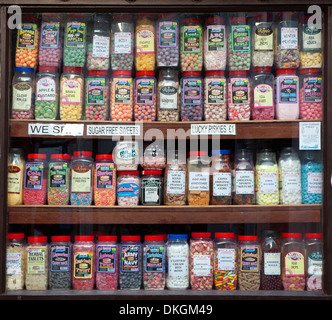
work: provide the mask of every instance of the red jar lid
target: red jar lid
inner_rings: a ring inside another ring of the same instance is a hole
[[[217,75],[224,75],[225,73],[225,71],[223,70],[208,70],[210,71],[206,71],[205,74],[206,76]]]
[[[154,76],[155,74],[155,72],[153,71],[137,71],[136,74],[136,76],[144,76],[142,75]]]
[[[182,76],[188,76],[190,75],[201,76],[201,72],[199,71],[183,71],[182,74]]]
[[[153,13],[138,13],[137,12],[136,17],[145,17],[154,18],[155,16],[155,14]]]
[[[73,154],[75,156],[81,156],[79,155],[84,156],[92,156],[92,152],[88,151],[74,151]]]
[[[121,237],[121,241],[140,241],[140,236],[138,235],[122,235]]]
[[[223,233],[221,232],[217,232],[219,233],[215,233],[215,238],[234,238],[234,233],[229,232],[227,233],[228,232]]]
[[[201,18],[195,17],[187,17],[183,19],[182,22],[184,24],[188,23],[190,24],[195,23],[199,24],[201,20],[199,19]]]
[[[294,74],[296,73],[296,69],[277,69],[277,74],[286,74],[284,73]]]
[[[56,71],[59,69],[57,67],[47,66],[39,66],[39,70],[47,70],[52,71]]]
[[[282,233],[282,237],[285,238],[301,238],[302,236],[302,234],[300,233]]]
[[[305,236],[307,238],[312,238],[310,239],[316,238],[321,239],[323,235],[321,234],[323,233],[306,233]]]
[[[257,72],[264,71],[271,72],[272,68],[270,67],[253,67],[252,70],[253,72]]]
[[[258,237],[257,236],[253,236],[243,235],[242,236],[238,236],[238,240],[241,241],[257,241]]]
[[[264,13],[259,13],[253,16],[254,20],[258,21],[259,22],[265,22],[272,21],[272,13],[267,13],[268,12]]]
[[[112,75],[114,76],[118,75],[122,75],[131,76],[131,71],[127,70],[116,70],[115,72],[114,70]]]
[[[158,15],[158,19],[172,19],[172,20],[176,19],[177,15],[174,13],[163,13]]]
[[[31,243],[42,243],[47,242],[47,236],[29,236],[28,238],[28,242]]]
[[[313,73],[317,73],[317,74],[321,72],[321,69],[319,68],[306,68],[304,69],[300,69],[300,74]]]
[[[24,233],[8,233],[7,235],[7,239],[13,240],[14,239],[24,239],[25,236]]]
[[[66,154],[52,154],[50,158],[53,159],[63,159],[67,160],[70,159],[70,155]]]
[[[247,77],[248,73],[248,70],[232,70],[234,71],[229,71],[229,75],[231,76],[232,75],[246,75]]]
[[[162,235],[146,235],[145,237],[145,241],[164,241],[164,236]]]
[[[187,154],[189,154],[189,156],[206,156],[208,155],[206,151],[191,151]]]
[[[209,232],[192,232],[191,236],[194,238],[209,238],[211,237],[211,233]]]
[[[126,14],[122,15],[124,14],[118,14],[113,16],[113,20],[119,20],[123,19],[128,20],[132,20],[133,16],[132,18],[132,15]]]
[[[102,235],[98,236],[98,241],[111,241],[116,242],[117,240],[117,236],[115,235]]]
[[[77,235],[76,237],[75,235],[75,241],[94,241],[94,236],[88,236],[84,235],[86,236]]]
[[[139,171],[137,170],[124,170],[122,171],[117,171],[117,174],[120,175],[139,175]]]
[[[113,155],[111,154],[99,154],[95,156],[96,160],[111,160],[113,159]]]
[[[63,71],[71,71],[82,72],[82,67],[76,67],[64,66],[63,69]]]
[[[243,24],[247,23],[247,17],[231,17],[230,19],[229,17],[229,22],[232,23],[239,23]]]
[[[47,158],[46,154],[28,154],[28,157],[26,158],[31,159],[45,159]]]
[[[91,75],[102,75],[107,76],[108,74],[107,70],[90,70],[88,74]]]
[[[205,23],[208,24],[213,23],[211,24],[215,23],[219,23],[223,24],[225,19],[224,18],[224,17],[217,16],[215,17],[210,17],[206,18]]]
[[[58,236],[52,236],[51,239],[52,241],[57,242],[68,242],[72,239],[71,238],[70,236],[65,236],[62,235]]]
[[[144,170],[140,173],[142,173],[142,175],[160,175],[162,174],[162,170]]]

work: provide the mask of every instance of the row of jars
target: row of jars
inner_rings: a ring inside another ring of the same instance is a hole
[[[192,232],[189,244],[187,234],[169,234],[166,242],[165,235],[146,235],[142,244],[140,236],[133,235],[121,236],[121,243],[117,243],[117,236],[99,235],[96,242],[94,236],[77,235],[73,244],[70,236],[51,236],[51,243],[47,243],[47,236],[29,236],[26,243],[24,233],[8,233],[7,238],[6,269],[6,290],[59,290],[63,289],[88,290],[96,289],[103,290],[138,290],[142,287],[146,290],[184,290],[190,288],[194,290],[253,290],[322,291],[323,269],[323,245],[321,233],[306,233],[304,240],[301,233],[282,233],[281,239],[278,232],[273,230],[264,230],[260,242],[256,235],[243,235],[237,236],[231,232],[223,233],[217,232],[212,240],[210,232]]]
[[[46,159],[46,154],[29,154],[25,163],[22,154],[14,150],[10,155],[8,169],[8,205],[15,205],[69,205],[83,205],[112,206],[116,204],[122,206],[153,205],[231,205],[239,205],[318,204],[322,203],[322,165],[319,151],[305,151],[301,162],[297,153],[291,148],[284,148],[281,153],[277,163],[275,153],[268,149],[259,150],[255,167],[251,155],[245,148],[236,153],[233,165],[230,158],[231,150],[212,150],[211,164],[206,151],[191,151],[186,163],[181,163],[176,156],[166,163],[165,157],[154,156],[144,163],[146,167],[140,172],[135,158],[125,161],[113,161],[113,156],[108,154],[96,155],[96,161],[92,157],[92,151],[76,151],[72,157],[67,154],[52,154],[49,163]],[[133,149],[119,147],[115,154],[122,154],[125,159],[137,151]]]
[[[59,81],[56,68],[48,67],[39,67],[39,72],[35,75],[34,70],[27,68],[16,68],[12,84],[12,119],[60,120],[123,121],[215,121],[270,120],[274,119],[285,120],[303,119],[320,120],[323,114],[322,83],[321,68],[301,69],[298,77],[295,69],[277,69],[275,78],[270,68],[254,67],[250,76],[247,70],[230,71],[227,80],[224,71],[206,71],[204,77],[200,71],[184,71],[179,82],[178,70],[168,68],[160,70],[158,80],[153,71],[138,71],[134,80],[130,71],[120,70],[114,71],[110,80],[106,71],[91,70],[85,78],[81,68],[65,67]]]
[[[230,70],[249,70],[251,66],[270,66],[274,64],[278,68],[322,68],[322,31],[309,21],[310,15],[285,12],[275,14],[263,12],[252,15],[250,21],[245,14],[227,17],[223,15],[207,16],[186,16],[182,18],[173,13],[156,14],[146,13],[139,13],[135,16],[128,14],[116,14],[111,17],[104,14],[95,14],[91,22],[84,14],[69,14],[65,22],[60,15],[45,15],[41,23],[38,17],[23,16],[23,22],[17,32],[16,66],[34,68],[41,66],[49,66],[60,67],[62,61],[64,66],[79,67],[87,66],[88,70],[117,70],[121,69],[132,70],[134,63],[137,71],[153,71],[157,67],[181,67],[181,71],[201,71],[204,65],[205,70],[225,70],[227,65]]]

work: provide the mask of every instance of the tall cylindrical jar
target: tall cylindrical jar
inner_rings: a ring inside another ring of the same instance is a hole
[[[9,152],[8,159],[8,170],[7,177],[8,181],[7,186],[7,205],[19,205],[23,204],[23,196],[24,174],[25,160],[23,154],[23,150],[19,148],[11,148]]]
[[[139,176],[139,170],[131,170],[121,171],[117,170],[117,204],[120,206],[137,206],[139,203],[141,190],[141,180]]]
[[[163,179],[162,175],[163,171],[161,170],[143,170],[141,173],[142,177],[141,178],[141,205],[161,205],[163,201]]]

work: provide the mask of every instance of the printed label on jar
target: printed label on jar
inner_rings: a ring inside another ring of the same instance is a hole
[[[137,197],[139,194],[139,188],[138,184],[134,183],[120,183],[117,188],[117,196],[120,197]]]
[[[84,48],[85,44],[86,25],[85,23],[77,22],[68,22],[67,24],[65,40],[66,40],[66,47],[69,48]]]
[[[48,49],[49,48],[54,49],[52,48],[57,49],[59,45],[59,29],[60,23],[58,22],[43,22],[41,26],[41,38],[40,47]]]
[[[36,45],[37,36],[37,24],[32,24],[24,23],[19,26],[17,38],[17,48],[20,49],[35,49]]]
[[[317,252],[312,252],[309,254],[307,262],[308,264],[307,268],[309,277],[313,276],[320,277],[323,275],[323,253],[319,251],[315,251]]]
[[[60,189],[64,188],[68,188],[67,174],[68,172],[68,164],[66,163],[58,162],[60,163],[54,162],[53,162],[49,164],[49,188],[51,189],[56,188],[56,189],[60,188]]]
[[[116,157],[118,161],[118,165],[120,165],[121,164],[121,160],[135,160],[138,155],[137,152],[137,150],[133,148],[134,149],[129,148],[129,146],[125,145],[124,145],[120,147],[119,148],[117,152]]]
[[[167,176],[167,194],[185,194],[186,178],[186,172],[184,171],[168,171]]]
[[[257,51],[272,51],[273,49],[273,30],[271,26],[265,26],[260,24],[257,24],[262,26],[257,26],[255,31],[254,38],[254,50]]]
[[[216,52],[214,51],[221,52],[226,51],[225,40],[225,26],[223,25],[210,25],[212,26],[207,26],[207,51],[210,52]]]
[[[149,104],[153,105],[154,103],[155,79],[137,79],[136,82],[136,103],[139,104],[145,104],[143,105]]]
[[[260,268],[260,263],[259,258],[260,252],[260,248],[256,246],[246,246],[240,248],[241,257],[240,262],[241,260],[240,267],[242,272],[258,272]]]
[[[57,95],[56,84],[55,80],[50,77],[45,77],[38,80],[36,87],[36,100],[39,101],[56,101]]]
[[[298,49],[298,28],[281,28],[281,35],[280,33],[281,39],[281,49]]]
[[[321,102],[322,100],[322,78],[320,77],[309,77],[303,79],[304,97],[304,101],[307,102]]]
[[[142,198],[144,203],[151,203],[160,204],[161,179],[147,178],[142,178]]]
[[[322,172],[309,172],[307,175],[308,187],[307,192],[311,194],[322,194],[322,185],[323,183]]]
[[[140,54],[155,53],[155,45],[154,47],[155,40],[155,36],[153,31],[148,29],[140,29],[136,34],[136,54]]]
[[[211,276],[211,271],[212,267],[211,262],[211,256],[209,255],[194,255],[193,258],[193,275],[196,276],[202,277]]]
[[[159,23],[159,46],[160,48],[171,47],[176,47],[178,42],[177,36],[178,37],[177,33],[178,23],[173,21],[162,21],[160,22]]]
[[[115,32],[114,35],[114,53],[117,54],[131,54],[132,52],[132,34],[129,32]]]
[[[225,102],[225,79],[214,79],[210,80],[207,80],[206,83],[207,87],[204,89],[207,90],[206,103],[211,104],[224,104]]]
[[[182,29],[182,53],[201,53],[201,45],[202,27],[198,26],[183,26]]]
[[[129,78],[115,78],[113,79],[114,85],[114,103],[117,104],[130,104],[131,102],[132,80]]]
[[[220,271],[231,271],[235,270],[236,266],[235,261],[236,254],[236,250],[234,249],[222,249],[218,248],[217,255],[217,264],[218,262],[216,269]]]
[[[231,44],[232,52],[249,52],[250,50],[250,26],[248,25],[234,25],[236,26],[231,26]]]
[[[121,272],[133,272],[137,273],[140,272],[140,246],[132,245],[121,245]]]
[[[8,175],[7,173],[8,179],[8,185],[7,190],[8,188],[8,193],[14,193],[19,194],[20,192],[21,183],[22,175],[21,168],[17,166],[12,165],[8,165]]]
[[[286,254],[284,259],[285,271],[285,276],[287,277],[300,276],[304,276],[304,255],[300,252],[293,251]]]
[[[298,101],[298,78],[296,77],[289,77],[285,76],[287,77],[279,77],[278,80],[278,89],[279,103],[297,103]]]
[[[177,88],[173,86],[165,86],[160,89],[159,94],[159,108],[162,110],[177,110],[178,106],[178,95]]]
[[[87,89],[86,87],[87,93],[87,104],[90,105],[104,105],[105,103],[105,79],[92,78],[88,78],[86,84],[87,82]]]
[[[6,256],[6,274],[9,275],[21,275],[22,271],[22,254],[20,253],[7,253]]]
[[[51,265],[50,267],[52,272],[66,272],[70,271],[69,269],[70,263],[69,265],[70,257],[70,250],[69,246],[54,246],[52,247],[51,248]]]
[[[260,193],[267,194],[274,194],[278,192],[278,177],[277,173],[271,172],[261,172],[260,174],[259,172],[260,183],[258,192]]]
[[[253,94],[254,98],[254,109],[265,108],[273,108],[273,100],[274,98],[273,93],[273,89],[270,85],[266,84],[260,84],[256,86],[255,86]]]
[[[282,182],[283,192],[286,193],[301,193],[301,173],[299,172],[284,172],[286,173],[282,173]]]
[[[26,253],[28,254],[26,255],[27,261],[27,274],[34,275],[38,275],[46,273],[46,265],[45,267],[46,261],[46,251],[45,247],[39,247],[35,246],[37,247],[28,247]]]
[[[173,279],[176,278],[180,279],[187,278],[189,277],[188,270],[189,258],[187,254],[183,255],[170,255],[172,254],[168,255],[168,276]]]
[[[95,35],[93,38],[93,44],[92,57],[99,58],[109,58],[110,47],[110,38],[108,37],[104,37]]]
[[[183,89],[182,93],[183,101],[183,105],[200,105],[201,103],[201,99],[202,81],[199,79],[183,79]]]
[[[236,171],[235,174],[235,192],[237,195],[244,194],[254,194],[254,172],[252,171]]]
[[[76,252],[74,255],[74,278],[79,279],[91,279],[93,274],[93,262],[94,256],[93,252]]]
[[[214,172],[213,175],[213,196],[231,196],[232,182],[231,172]]]
[[[78,81],[73,79],[70,79],[63,81],[61,90],[62,92],[61,103],[64,104],[81,104],[82,102],[82,90],[81,83]]]
[[[91,182],[91,170],[88,166],[82,165],[77,165],[72,169],[71,184],[71,191],[74,192],[85,193],[89,193],[92,191]]]
[[[32,87],[27,83],[18,83],[13,86],[13,96],[12,109],[14,110],[23,111],[27,111],[31,109],[32,107]]]
[[[189,172],[189,190],[192,191],[209,191],[209,172]]]
[[[309,27],[307,26],[303,28],[302,37],[302,49],[305,51],[311,51],[320,50],[322,47],[322,36],[321,29],[317,29],[316,27]]]
[[[117,248],[116,246],[104,245],[99,245],[101,246],[97,246],[97,251],[96,249],[97,255],[97,272],[108,273],[115,273],[116,271],[116,262]]]
[[[280,275],[281,273],[281,262],[280,253],[264,253],[264,275]]]
[[[150,245],[146,247],[145,252],[145,272],[163,273],[164,271],[164,261],[165,263],[164,256],[165,252],[164,247],[160,246],[150,246]]]
[[[99,189],[113,189],[113,182],[114,168],[114,164],[112,163],[96,163],[96,168],[95,166],[96,174],[96,188]]]
[[[246,77],[242,79],[231,79],[230,83],[231,83],[232,103],[233,104],[248,104],[249,102],[249,94],[248,96],[249,90],[248,92],[249,81]]]
[[[43,173],[44,167],[43,163],[26,163],[25,168],[25,177],[24,188],[27,189],[40,190],[42,189],[43,179]]]

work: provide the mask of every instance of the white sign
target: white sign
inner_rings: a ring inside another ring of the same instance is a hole
[[[47,124],[33,123],[29,123],[28,130],[28,134],[31,135],[40,135],[61,136],[83,136],[84,130],[84,124],[74,124],[70,123],[64,124],[57,124],[51,123]]]
[[[321,123],[319,122],[300,122],[299,129],[299,150],[321,150]]]
[[[87,137],[88,136],[140,136],[141,131],[139,125],[87,125],[86,130]]]
[[[191,124],[191,135],[236,135],[236,125],[234,124]]]

